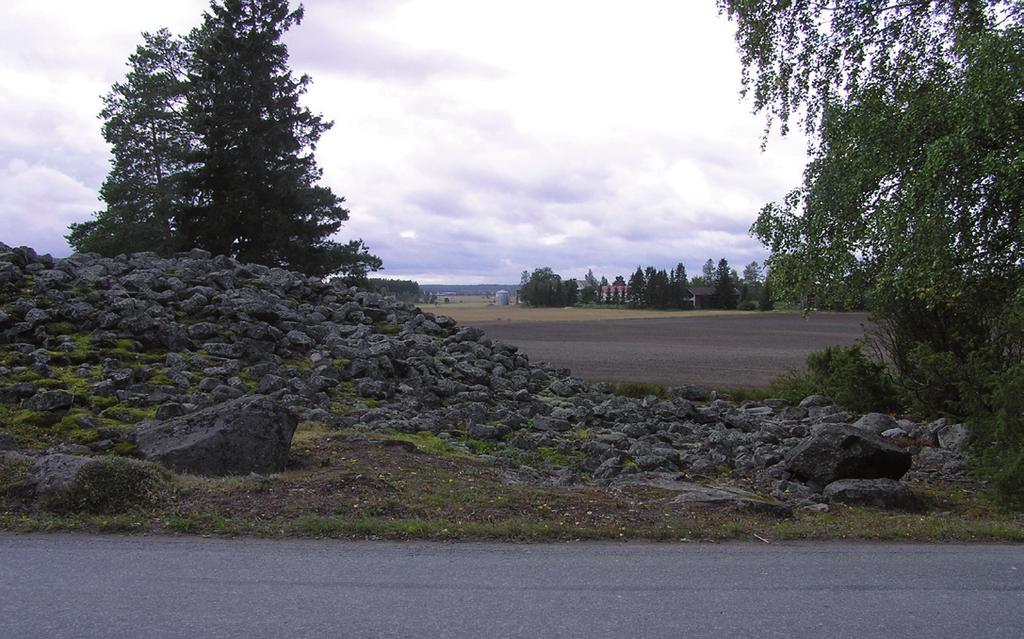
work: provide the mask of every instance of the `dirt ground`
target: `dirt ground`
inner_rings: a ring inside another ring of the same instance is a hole
[[[575,375],[592,381],[647,382],[675,385],[688,383],[723,389],[761,387],[791,368],[802,365],[807,354],[826,346],[851,344],[861,337],[868,320],[865,314],[818,313],[805,318],[797,313],[747,313],[727,315],[705,315],[701,312],[690,312],[683,316],[646,319],[588,321],[475,321],[469,318],[460,323],[481,327],[492,337],[518,346],[535,361],[546,361],[572,370]]]
[[[423,310],[452,317],[461,324],[471,324],[494,321],[513,322],[572,322],[606,320],[688,318],[718,315],[746,315],[746,312],[721,310],[683,311],[642,310],[623,308],[591,308],[587,307],[535,308],[522,305],[495,306],[491,298],[483,298],[479,296],[450,296],[450,304],[420,305]]]

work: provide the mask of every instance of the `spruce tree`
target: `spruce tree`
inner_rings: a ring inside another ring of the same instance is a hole
[[[105,99],[103,132],[113,151],[112,167],[100,193],[108,207],[89,222],[71,225],[68,241],[78,250],[107,253],[154,250],[163,254],[196,246],[245,261],[292,268],[313,275],[340,274],[349,284],[367,284],[366,275],[382,265],[360,240],[339,243],[330,239],[349,216],[342,199],[318,182],[323,174],[312,155],[321,136],[332,125],[299,104],[311,78],[291,76],[287,49],[280,39],[287,30],[302,21],[303,9],[291,10],[288,0],[213,0],[201,26],[184,40],[175,39],[166,29],[149,36],[130,59],[131,72]]]
[[[738,302],[738,296],[735,288],[736,280],[730,267],[726,259],[722,258],[719,262],[715,272],[714,283],[715,289],[712,296],[713,304],[716,308],[729,309],[736,309]]]
[[[288,0],[223,0],[212,2],[201,27],[193,33],[193,50],[189,68],[188,115],[199,142],[187,182],[195,204],[182,212],[180,227],[187,242],[246,261],[290,267],[313,274],[327,274],[342,268],[346,260],[360,260],[360,246],[343,246],[329,239],[349,217],[342,205],[344,200],[317,183],[323,174],[312,155],[318,140],[333,125],[299,104],[311,79],[306,75],[294,78],[288,67],[288,48],[280,41],[287,30],[302,21],[303,9],[290,10]]]

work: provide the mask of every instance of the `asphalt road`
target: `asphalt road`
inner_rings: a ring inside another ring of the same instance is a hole
[[[436,638],[558,637],[615,638],[896,638],[1019,639],[1024,633],[1024,547],[989,545],[904,545],[876,544],[722,545],[593,543],[557,545],[371,543],[0,535],[0,638],[200,638],[413,637]]]
[[[863,336],[868,315],[857,313],[818,313],[805,317],[797,313],[751,313],[735,316],[695,316],[648,319],[565,322],[466,322],[484,329],[488,336],[519,346],[534,361],[545,361],[572,370],[575,375],[591,381],[613,381],[648,382],[676,385],[687,383],[722,389],[763,386],[789,369],[803,365],[808,353],[832,345],[850,345]]]

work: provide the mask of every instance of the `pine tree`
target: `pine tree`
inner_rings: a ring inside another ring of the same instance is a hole
[[[143,42],[129,58],[130,69],[123,82],[115,83],[104,99],[102,135],[112,149],[111,169],[100,189],[100,197],[107,207],[96,214],[95,219],[71,225],[66,240],[79,252],[96,252],[108,255],[146,250],[166,255],[174,252],[178,246],[174,218],[183,205],[185,195],[182,189],[182,180],[187,168],[186,157],[192,139],[185,118],[185,51],[181,41],[163,29],[154,34],[142,33]]]

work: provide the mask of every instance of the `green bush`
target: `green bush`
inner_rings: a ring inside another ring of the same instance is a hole
[[[738,303],[737,310],[750,311],[757,310],[758,306],[756,302],[749,300]]]
[[[991,478],[997,499],[1005,506],[1017,509],[1024,509],[1024,365],[1018,365],[1003,374],[992,376],[989,393],[978,396],[968,419],[973,431],[972,464],[975,470]]]
[[[824,394],[841,406],[856,412],[892,412],[900,410],[901,404],[898,392],[884,366],[869,359],[858,346],[843,347],[837,346],[810,353],[807,357],[804,371],[791,371],[773,381],[769,387],[770,395],[795,403],[812,394]]]
[[[168,477],[167,472],[154,464],[121,457],[111,456],[91,460],[79,468],[71,485],[65,489],[45,496],[40,502],[45,509],[58,512],[81,512],[93,514],[114,514],[154,505],[161,500]]]
[[[31,458],[19,455],[0,453],[0,498],[9,497],[18,497],[23,493],[28,474],[33,462]]]
[[[812,353],[807,356],[806,363],[809,377],[820,393],[829,397],[838,404],[857,412],[892,412],[901,409],[901,404],[897,391],[884,365],[870,360],[858,346],[842,347],[836,346]]]
[[[671,398],[667,387],[661,384],[633,382],[625,382],[612,385],[611,389],[613,393],[620,396],[638,399],[642,399],[652,395],[665,401]]]

